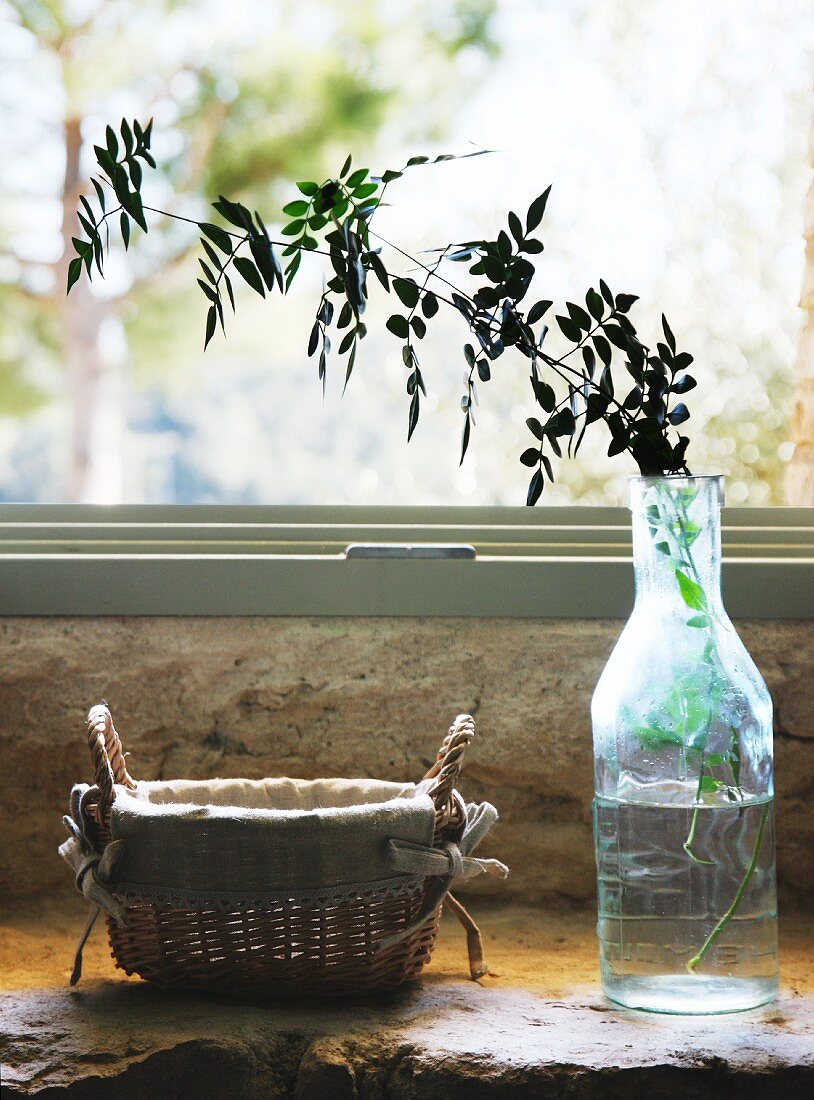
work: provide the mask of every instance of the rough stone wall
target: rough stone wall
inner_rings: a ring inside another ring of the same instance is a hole
[[[91,780],[83,719],[91,702],[109,700],[136,778],[367,775],[398,779],[419,778],[429,765],[450,720],[461,710],[475,714],[480,738],[471,753],[462,787],[469,797],[489,797],[503,818],[483,849],[508,861],[513,873],[506,884],[488,881],[478,888],[532,904],[593,899],[594,873],[590,818],[592,767],[589,703],[592,689],[620,630],[619,622],[558,620],[366,619],[76,619],[18,618],[1,621],[0,710],[0,901],[29,904],[45,891],[71,892],[70,875],[55,853],[64,835],[60,820],[72,781]],[[775,699],[779,871],[785,904],[814,903],[814,622],[740,623],[740,631]]]

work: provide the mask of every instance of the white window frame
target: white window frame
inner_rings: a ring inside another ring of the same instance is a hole
[[[89,506],[0,504],[0,614],[4,616],[101,615],[240,616],[475,616],[598,618],[627,616],[633,599],[629,514],[625,508],[551,507],[547,508],[234,506]],[[723,510],[723,594],[732,617],[748,619],[814,619],[814,508],[738,508]],[[344,548],[353,543],[422,544],[465,544],[475,547],[475,560],[347,559]]]

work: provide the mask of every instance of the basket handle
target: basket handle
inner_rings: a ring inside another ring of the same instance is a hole
[[[438,752],[436,761],[424,776],[424,780],[431,779],[436,780],[427,792],[436,807],[436,828],[442,828],[459,818],[462,806],[460,797],[456,795],[454,788],[460,774],[463,755],[475,736],[475,728],[474,719],[469,714],[460,714],[455,718]]]
[[[87,717],[88,742],[94,769],[96,784],[99,790],[99,799],[96,811],[97,818],[100,822],[105,820],[115,797],[114,784],[120,784],[134,790],[137,785],[127,771],[121,741],[113,722],[107,703],[104,700],[91,708]]]

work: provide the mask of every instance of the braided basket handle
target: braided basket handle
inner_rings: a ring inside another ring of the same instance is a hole
[[[463,755],[475,736],[475,727],[474,720],[469,714],[461,714],[455,718],[439,750],[436,761],[423,778],[436,780],[427,791],[436,808],[436,831],[463,824],[464,807],[461,798],[454,789],[462,767]]]
[[[111,713],[106,702],[103,701],[90,709],[87,718],[88,742],[93,764],[96,784],[99,790],[99,799],[96,811],[97,818],[100,822],[105,821],[115,798],[114,784],[119,784],[135,790],[136,784],[127,771],[121,741],[113,723]]]

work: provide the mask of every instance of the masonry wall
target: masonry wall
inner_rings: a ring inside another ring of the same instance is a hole
[[[106,697],[129,754],[128,767],[135,778],[356,775],[418,780],[429,765],[452,717],[463,710],[475,714],[479,733],[461,785],[465,796],[493,800],[502,816],[482,853],[498,855],[512,866],[508,883],[474,885],[516,900],[543,905],[593,902],[594,874],[591,832],[592,762],[589,705],[592,689],[622,625],[616,622],[571,620],[136,618],[77,619],[17,618],[0,621],[0,903],[31,904],[47,892],[67,895],[73,890],[70,873],[56,856],[71,783],[92,780],[83,724],[88,705]],[[739,630],[774,695],[780,896],[787,909],[814,903],[814,622],[739,623]]]

